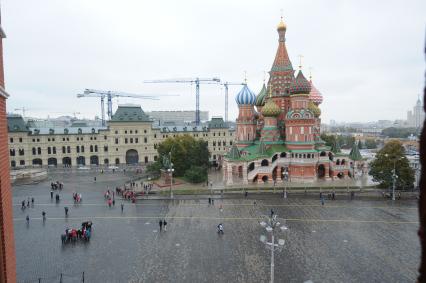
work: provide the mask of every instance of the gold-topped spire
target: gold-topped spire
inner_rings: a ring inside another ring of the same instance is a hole
[[[309,68],[309,80],[312,81],[312,69],[314,68],[310,67]]]
[[[305,56],[301,55],[298,55],[299,59],[299,70],[302,70],[302,58]]]
[[[286,26],[287,27],[283,20],[283,9],[280,10],[281,14],[281,18],[279,23],[277,27],[278,32],[279,31],[282,30],[286,30]]]
[[[244,71],[244,83],[247,84],[247,71]]]

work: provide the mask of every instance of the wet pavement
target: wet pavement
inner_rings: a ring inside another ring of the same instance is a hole
[[[417,205],[415,201],[407,200],[393,202],[388,200],[345,200],[327,201],[323,207],[318,199],[290,197],[284,200],[278,196],[258,200],[255,206],[253,198],[248,198],[216,200],[214,206],[209,206],[205,199],[183,200],[139,200],[135,205],[124,200],[124,213],[120,208],[121,200],[116,198],[116,206],[110,208],[105,204],[103,193],[107,186],[113,188],[128,180],[132,176],[121,173],[96,174],[97,182],[93,181],[93,172],[63,173],[51,174],[51,179],[64,181],[65,187],[60,193],[62,200],[58,205],[50,200],[50,180],[39,184],[14,187],[14,222],[16,243],[18,282],[36,282],[41,277],[43,282],[59,282],[59,277],[63,272],[63,282],[80,282],[84,271],[85,282],[267,282],[270,277],[270,253],[259,240],[260,235],[267,234],[259,224],[260,218],[272,208],[279,217],[285,218],[289,230],[275,235],[286,240],[285,249],[275,254],[275,282],[304,282],[308,280],[316,282],[415,282],[419,262],[420,248],[416,232],[418,226]],[[62,246],[60,238],[66,227],[78,227],[84,220],[93,220],[93,234],[90,243],[79,242]],[[22,211],[19,203],[28,197],[35,197],[35,206]],[[76,206],[72,203],[72,191],[77,191],[83,195],[83,203]],[[168,223],[167,232],[159,232],[158,220],[165,218]],[[215,230],[218,223],[224,223],[225,235],[218,235]],[[64,217],[64,205],[70,208],[68,219]],[[44,224],[40,215],[43,210],[48,214]],[[31,219],[28,226],[25,219],[28,214]]]

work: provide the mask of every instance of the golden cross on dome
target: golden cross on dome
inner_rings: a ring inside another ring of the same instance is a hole
[[[244,71],[244,81],[246,85],[247,83],[247,71]]]
[[[283,18],[283,10],[281,7],[280,12],[281,21]]]
[[[305,56],[301,55],[298,55],[299,59],[299,67],[300,71],[302,68],[302,58]]]
[[[312,82],[312,72],[313,68],[311,67],[309,67],[309,78]]]

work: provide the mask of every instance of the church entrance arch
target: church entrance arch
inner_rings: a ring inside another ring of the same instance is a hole
[[[317,177],[320,178],[324,178],[325,176],[326,170],[324,165],[322,164],[320,164],[317,169]]]
[[[138,152],[136,150],[132,149],[131,149],[126,152],[126,164],[138,164],[139,160]]]

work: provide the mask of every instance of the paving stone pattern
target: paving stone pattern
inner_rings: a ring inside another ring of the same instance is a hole
[[[79,282],[84,270],[86,282],[269,282],[270,270],[270,253],[259,240],[260,234],[266,234],[257,219],[263,214],[268,214],[271,208],[281,217],[286,218],[289,230],[276,236],[287,240],[283,251],[275,253],[275,278],[276,282],[369,282],[413,282],[416,278],[420,252],[419,242],[416,234],[418,218],[415,201],[398,201],[393,204],[388,200],[345,200],[327,201],[323,207],[317,198],[289,198],[285,200],[277,196],[259,200],[255,206],[252,198],[216,200],[214,206],[209,206],[206,199],[182,200],[139,200],[136,205],[125,201],[124,214],[120,209],[121,200],[116,199],[116,207],[109,208],[105,203],[102,193],[108,185],[111,189],[127,180],[130,176],[119,173],[97,174],[97,182],[93,182],[93,172],[68,173],[51,174],[51,179],[64,181],[65,187],[61,193],[62,201],[58,205],[50,201],[50,180],[40,184],[14,187],[14,223],[16,243],[18,282],[37,282],[37,278],[47,278],[41,282],[59,282],[58,275],[62,273],[73,276],[64,276],[63,282]],[[93,233],[91,242],[61,245],[60,235],[68,227],[77,227],[86,219],[93,219]],[[36,197],[34,207],[21,211],[20,202],[28,197]],[[83,194],[83,204],[76,206],[72,204],[72,192],[76,190]],[[160,232],[158,222],[162,218],[167,218],[167,232]],[[224,235],[217,235],[216,227],[221,221],[224,225]],[[64,219],[64,205],[70,206],[69,217]],[[48,218],[44,224],[40,217],[44,209]],[[30,216],[29,226],[25,220],[26,214]]]

